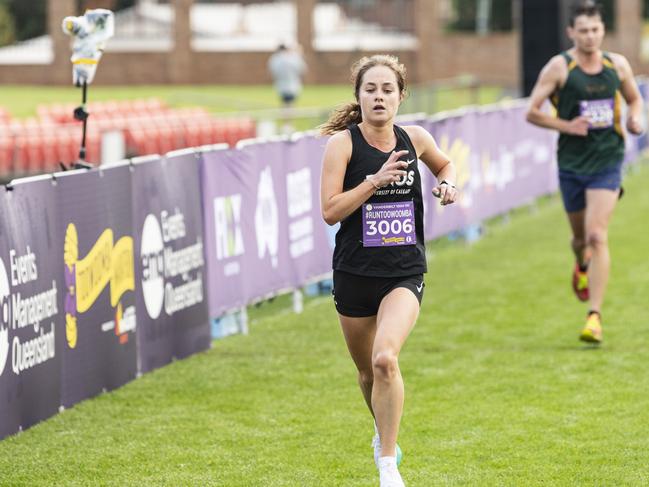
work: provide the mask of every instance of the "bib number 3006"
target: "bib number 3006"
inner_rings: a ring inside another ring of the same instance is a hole
[[[416,238],[413,201],[404,201],[402,202],[376,203],[364,204],[362,209],[363,221],[363,247],[369,247],[403,245],[416,245]]]

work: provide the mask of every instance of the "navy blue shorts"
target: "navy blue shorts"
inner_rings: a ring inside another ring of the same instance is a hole
[[[341,271],[333,270],[333,287],[332,292],[336,309],[341,315],[351,317],[367,317],[376,315],[382,300],[388,293],[397,288],[402,287],[411,290],[420,303],[423,297],[424,283],[423,274],[401,277],[372,277],[356,275]]]
[[[614,191],[618,190],[621,186],[622,178],[622,165],[620,164],[598,173],[587,175],[576,174],[568,171],[559,170],[559,184],[565,209],[568,212],[576,212],[585,209],[586,205],[586,189],[608,189]]]

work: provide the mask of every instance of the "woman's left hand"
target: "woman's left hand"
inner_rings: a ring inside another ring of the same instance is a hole
[[[455,185],[443,179],[437,186],[432,189],[432,195],[440,199],[440,205],[446,205],[451,204],[455,202],[457,198],[458,192]]]

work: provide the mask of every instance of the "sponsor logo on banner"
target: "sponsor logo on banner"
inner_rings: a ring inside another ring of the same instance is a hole
[[[310,213],[312,209],[312,199],[311,168],[304,168],[294,172],[288,173],[286,177],[287,183],[287,193],[289,224],[289,250],[292,258],[297,258],[310,252],[314,249],[314,236],[313,238],[314,226],[313,219]]]
[[[240,193],[227,196],[215,198],[213,202],[214,208],[216,249],[217,260],[223,260],[234,259],[243,255],[245,251],[241,225],[241,219],[242,197]],[[240,263],[237,259],[224,264],[224,275],[229,276],[238,275],[240,272]]]
[[[0,330],[0,376],[4,369],[8,355],[9,349],[9,337],[10,315],[10,289],[7,274],[2,259],[0,259],[0,306],[2,307],[1,311]]]
[[[113,231],[109,228],[105,229],[85,257],[79,258],[78,235],[75,225],[70,223],[66,230],[64,245],[64,269],[67,291],[65,304],[66,324],[66,337],[69,348],[75,348],[77,341],[77,314],[88,311],[106,286],[110,286],[110,304],[115,310],[114,319],[102,324],[101,329],[106,332],[114,330],[115,335],[119,337],[120,343],[126,343],[128,339],[128,332],[135,332],[136,322],[134,305],[123,309],[120,300],[124,293],[134,290],[133,239],[129,236],[124,236],[114,243]]]
[[[273,183],[271,168],[268,166],[261,172],[258,185],[257,194],[257,204],[255,214],[255,225],[257,241],[258,255],[259,260],[264,259],[266,255],[270,256],[271,264],[275,269],[278,265],[279,227],[278,208]]]
[[[170,316],[176,312],[192,306],[203,301],[203,288],[202,271],[204,264],[202,238],[198,236],[195,243],[175,250],[171,244],[185,238],[186,232],[184,216],[177,207],[172,215],[165,211],[160,212],[161,225],[154,213],[146,216],[142,231],[141,253],[142,267],[142,286],[146,310],[152,320],[159,317],[164,305],[165,312]],[[172,280],[182,279],[182,284],[174,286]]]
[[[22,286],[38,279],[38,270],[36,256],[27,245],[25,253],[21,255],[12,248],[9,253],[9,273],[2,258],[0,260],[0,375],[2,375],[9,364],[15,375],[39,365],[55,357],[55,324],[50,321],[49,325],[42,323],[58,313],[57,286],[54,280],[50,288],[29,296],[23,295],[20,290]],[[33,336],[25,340],[16,335],[9,342],[9,330],[23,330],[22,336],[31,329]]]

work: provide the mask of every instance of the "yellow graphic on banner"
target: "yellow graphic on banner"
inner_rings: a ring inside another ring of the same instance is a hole
[[[112,260],[112,275],[110,292],[111,300],[111,306],[115,307],[124,293],[128,291],[134,291],[134,264],[133,241],[132,237],[124,236],[117,241],[113,247]]]
[[[92,305],[106,285],[111,281],[112,272],[113,233],[111,229],[106,229],[100,236],[86,257],[76,262],[76,292],[77,311],[82,313],[88,310]]]
[[[76,317],[66,312],[66,337],[68,344],[69,348],[75,348],[77,341],[77,332]]]
[[[129,236],[122,237],[114,244],[114,235],[112,229],[108,228],[103,231],[84,259],[79,259],[77,230],[74,224],[70,223],[66,230],[64,246],[64,261],[71,276],[71,280],[67,283],[68,294],[73,300],[75,304],[73,312],[66,310],[66,337],[70,348],[75,348],[77,340],[77,322],[76,313],[82,313],[89,310],[106,286],[110,284],[110,301],[112,307],[116,307],[125,292],[134,290],[134,266],[133,239]]]

